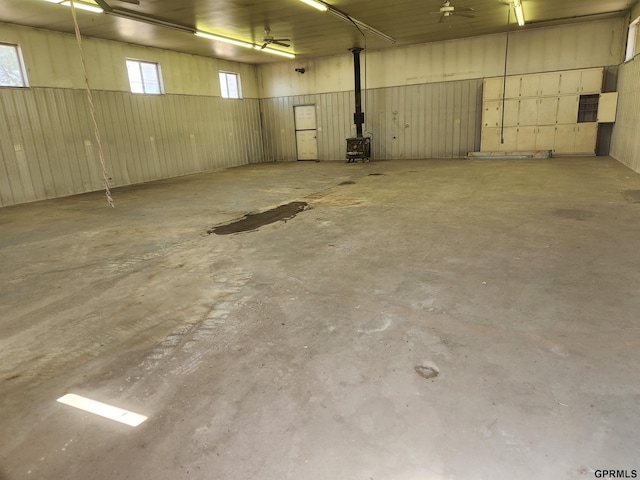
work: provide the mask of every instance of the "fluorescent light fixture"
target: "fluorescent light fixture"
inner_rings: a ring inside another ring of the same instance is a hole
[[[103,9],[98,6],[94,4],[87,3],[76,1],[74,0],[73,4],[76,9],[88,11],[94,13],[103,13]],[[47,2],[65,6],[67,7],[71,7],[71,0],[43,0]]]
[[[253,48],[259,51],[261,51],[272,54],[282,56],[287,58],[294,59],[295,55],[290,53],[277,50],[269,48],[261,48],[261,46],[255,45]]]
[[[212,34],[200,31],[195,31],[195,35],[201,37],[216,41],[222,42],[238,46],[245,48],[254,48],[254,45],[249,43]]]
[[[391,43],[396,43],[395,39],[372,27],[367,24],[356,19],[327,4],[321,0],[299,0],[304,3],[317,9],[324,12],[328,12],[348,23],[357,27],[361,30],[367,31]]]
[[[322,2],[314,0],[299,0],[306,4],[323,12],[328,10],[328,6]]]
[[[525,21],[523,9],[522,4],[522,0],[513,0],[514,8],[517,21],[517,22],[519,26],[523,26],[525,25]]]
[[[103,13],[103,9],[99,7],[94,5],[86,4],[75,1],[74,0],[73,5],[76,9],[83,10],[95,13]],[[63,2],[60,4],[68,7],[71,7],[71,2],[67,0]]]

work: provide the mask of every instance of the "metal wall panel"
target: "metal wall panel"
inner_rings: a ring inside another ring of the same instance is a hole
[[[366,116],[365,133],[372,135],[372,159],[429,158],[461,158],[471,151],[479,151],[482,104],[482,79],[451,82],[435,83],[366,90],[363,94],[363,106]],[[355,100],[353,91],[321,94],[273,98],[261,100],[265,145],[265,153],[267,161],[289,161],[296,160],[293,105],[315,104],[317,108],[319,159],[324,160],[341,160],[345,158],[346,138],[354,135],[353,115]]]
[[[258,99],[226,100],[218,97],[170,95],[150,96],[111,91],[96,91],[94,97],[107,167],[114,187],[263,161],[263,152]],[[0,121],[4,127],[0,131],[0,206],[4,206],[102,189],[102,175],[85,93],[81,90],[33,88],[29,89],[0,89]]]
[[[640,121],[640,56],[620,67],[618,73],[618,88],[619,94],[617,118],[613,128],[611,148],[611,155],[640,174],[640,138],[638,134],[638,125]]]

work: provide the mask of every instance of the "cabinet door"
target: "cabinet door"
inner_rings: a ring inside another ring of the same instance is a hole
[[[597,117],[597,122],[602,123],[614,123],[616,119],[618,96],[618,92],[613,92],[607,93],[600,94]]]
[[[539,95],[540,75],[522,75],[520,83],[520,97],[536,97]]]
[[[483,123],[482,123],[484,127],[496,127],[500,126],[502,119],[502,100],[492,100],[490,101],[485,101],[483,108]]]
[[[534,126],[538,124],[538,111],[539,103],[537,98],[523,98],[520,102],[519,108],[518,119],[518,126]]]
[[[536,143],[536,150],[554,150],[554,145],[556,130],[556,126],[542,126],[537,128]]]
[[[582,70],[574,70],[570,71],[565,71],[560,74],[560,82],[559,89],[561,94],[579,93],[581,88],[582,74]]]
[[[518,118],[519,114],[520,102],[518,99],[506,99],[504,105],[504,127],[518,126]]]
[[[596,148],[598,125],[597,123],[581,123],[576,127],[574,153],[594,155]]]
[[[496,100],[502,98],[504,78],[502,77],[496,77],[492,78],[488,78],[484,80],[483,93],[483,100]]]
[[[559,96],[557,123],[560,124],[576,124],[578,116],[579,99],[578,95]]]
[[[549,73],[540,75],[539,90],[539,96],[553,96],[558,94],[560,90],[560,73]]]
[[[603,78],[603,70],[600,68],[597,69],[593,69],[583,70],[581,80],[580,93],[586,94],[593,93],[593,94],[602,92]]]
[[[563,154],[574,153],[575,140],[576,134],[576,124],[572,125],[557,125],[554,144],[554,153]]]
[[[518,127],[517,144],[517,151],[532,151],[536,149],[536,141],[537,127],[533,126]]]
[[[505,127],[503,133],[504,143],[499,143],[498,151],[503,151],[512,152],[517,150],[517,141],[518,127]],[[498,129],[499,133],[500,135],[500,129]],[[499,135],[499,142],[501,140]]]
[[[500,142],[500,128],[482,128],[481,137],[481,152],[494,152],[499,150]]]
[[[542,97],[539,99],[538,112],[538,120],[537,125],[555,125],[557,121],[559,98],[557,97]]]
[[[508,76],[506,80],[505,94],[505,98],[520,98],[520,90],[521,76]]]

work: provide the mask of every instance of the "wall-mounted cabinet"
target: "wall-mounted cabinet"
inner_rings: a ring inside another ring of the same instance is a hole
[[[538,74],[488,78],[484,81],[483,125],[481,151],[553,150],[555,154],[595,154],[598,123],[614,122],[617,103],[617,94],[601,94],[603,79],[603,68],[594,68]]]
[[[483,151],[515,152],[520,151],[545,150],[552,150],[554,154],[562,155],[571,154],[594,155],[596,150],[597,128],[598,123],[585,123],[578,125],[534,126],[505,127],[503,132],[499,127],[482,128],[482,140]]]

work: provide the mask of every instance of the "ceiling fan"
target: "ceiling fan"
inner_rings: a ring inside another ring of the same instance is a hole
[[[436,12],[430,12],[430,14],[440,16],[438,23],[441,23],[446,17],[450,17],[454,15],[470,18],[474,18],[475,14],[469,13],[474,11],[474,9],[470,7],[465,7],[457,9],[452,5],[450,0],[445,0],[441,8]]]
[[[291,45],[285,42],[290,42],[290,39],[286,38],[275,38],[270,34],[270,30],[268,26],[265,29],[265,35],[261,49],[263,49],[272,44],[279,45],[283,47],[288,47]]]

